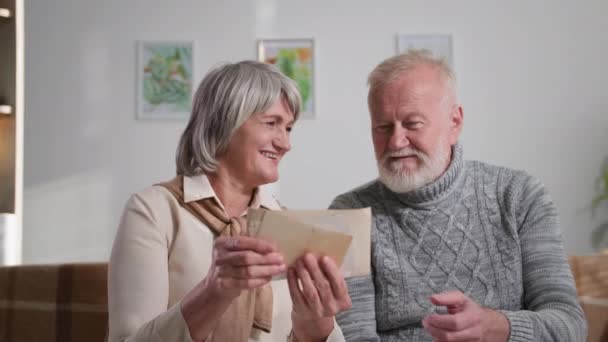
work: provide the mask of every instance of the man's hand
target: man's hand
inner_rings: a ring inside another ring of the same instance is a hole
[[[434,341],[441,342],[466,341],[507,341],[509,335],[510,329],[509,323],[505,316],[496,311],[482,307],[459,291],[451,291],[433,295],[430,299],[433,304],[437,306],[445,306],[449,314],[430,314],[423,319],[422,323],[426,331],[433,337]]]

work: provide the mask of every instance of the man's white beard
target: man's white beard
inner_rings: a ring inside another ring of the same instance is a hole
[[[408,147],[399,150],[386,152],[377,162],[377,166],[379,171],[379,180],[391,190],[397,193],[403,193],[415,190],[434,181],[441,176],[449,159],[451,151],[445,148],[446,144],[439,144],[434,154],[436,157],[433,158],[426,154],[418,150]],[[400,162],[390,163],[390,157],[396,157],[398,156],[416,156],[419,161],[419,169],[413,172],[408,171]]]

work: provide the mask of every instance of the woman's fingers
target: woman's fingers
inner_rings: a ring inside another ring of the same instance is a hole
[[[295,269],[298,277],[302,286],[301,290],[306,303],[310,311],[311,311],[318,317],[323,316],[323,310],[318,292],[314,282],[305,263],[302,258],[297,260]]]
[[[290,295],[292,299],[294,310],[303,307],[301,306],[306,306],[306,302],[301,291],[297,275],[297,271],[293,268],[288,268],[287,278]]]
[[[240,290],[257,288],[267,284],[267,283],[271,281],[271,277],[267,277],[265,278],[251,278],[247,279],[227,278],[217,278],[221,288],[229,290],[236,289],[240,289]]]
[[[256,238],[245,236],[219,236],[215,241],[215,247],[223,249],[229,251],[243,251],[247,250],[256,252],[262,254],[277,252],[276,246],[271,242],[264,240]]]
[[[352,304],[350,299],[345,281],[335,262],[328,257],[323,257],[320,259],[309,253],[299,258],[296,263],[295,272],[292,279],[292,273],[288,279],[289,283],[295,310],[299,305],[304,306],[311,316],[318,318],[332,316],[345,309],[350,308]],[[298,284],[298,278],[301,285],[301,290]]]
[[[349,295],[347,286],[344,278],[341,272],[338,267],[335,263],[331,258],[327,256],[323,256],[319,263],[324,274],[328,279],[332,289],[333,294],[335,299],[339,302],[340,310],[348,309],[352,306],[352,302]]]
[[[332,316],[343,310],[351,307],[352,305],[345,281],[339,269],[330,257],[324,256],[319,259],[309,253],[303,257],[307,268],[310,273],[315,285],[323,307],[324,316]]]
[[[266,265],[284,265],[284,260],[281,254],[276,252],[265,254],[261,254],[250,251],[236,251],[234,252],[227,252],[221,255],[217,256],[215,263],[219,266],[229,265],[236,266]]]
[[[216,239],[214,243],[213,279],[211,281],[221,288],[226,289],[240,290],[256,288],[265,285],[275,276],[284,272],[286,268],[283,258],[277,251],[275,246],[270,242],[263,240],[245,236],[236,236],[232,237],[222,236]]]
[[[218,277],[240,279],[242,280],[260,278],[271,278],[286,271],[286,267],[283,261],[283,257],[278,253],[274,252],[266,254],[260,254],[250,250],[239,250],[224,253],[218,256],[215,261],[218,273]],[[250,287],[247,284],[245,288]]]
[[[302,258],[307,270],[311,276],[315,288],[319,298],[320,298],[320,305],[322,305],[324,314],[334,315],[337,311],[338,308],[330,282],[325,275],[319,266],[319,262],[316,256],[309,253]]]
[[[224,278],[246,279],[261,278],[265,278],[269,277],[271,278],[284,272],[286,268],[284,264],[279,264],[275,265],[261,265],[239,266],[228,266],[220,267],[218,271],[218,276]]]
[[[282,255],[276,252],[260,253],[259,250],[271,250],[271,245],[262,240],[238,236],[240,237],[225,238],[221,237],[216,240],[216,247],[225,248],[222,252],[217,254],[214,262],[218,269],[218,275],[224,277],[230,277],[239,279],[243,279],[265,277],[272,277],[285,271],[286,267]],[[238,241],[235,247],[232,241]],[[249,247],[253,249],[240,249]]]

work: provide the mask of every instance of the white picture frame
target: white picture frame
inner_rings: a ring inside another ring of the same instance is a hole
[[[194,87],[193,81],[194,63],[194,41],[137,41],[137,85],[136,118],[141,120],[170,119],[186,119],[190,116]]]
[[[316,102],[315,95],[316,91],[315,72],[315,46],[314,39],[310,38],[298,38],[296,39],[259,39],[257,42],[257,55],[258,61],[275,65],[282,72],[297,83],[302,97],[302,109],[300,114],[300,118],[305,119],[315,119]]]

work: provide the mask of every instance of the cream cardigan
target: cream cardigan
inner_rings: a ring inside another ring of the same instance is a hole
[[[210,266],[214,236],[210,229],[181,206],[170,192],[161,186],[152,186],[132,196],[126,204],[114,243],[109,266],[108,288],[109,292],[109,342],[164,341],[192,341],[180,309],[180,302],[183,296],[204,278]],[[286,280],[272,281],[273,293],[273,325],[270,334],[255,329],[248,341],[286,341],[291,329],[291,301]],[[184,178],[184,200],[188,202],[216,196],[205,175]],[[272,210],[280,210],[280,206],[274,198],[262,189],[255,194],[251,207],[256,208],[262,206]],[[336,323],[334,329],[327,342],[345,341]]]

